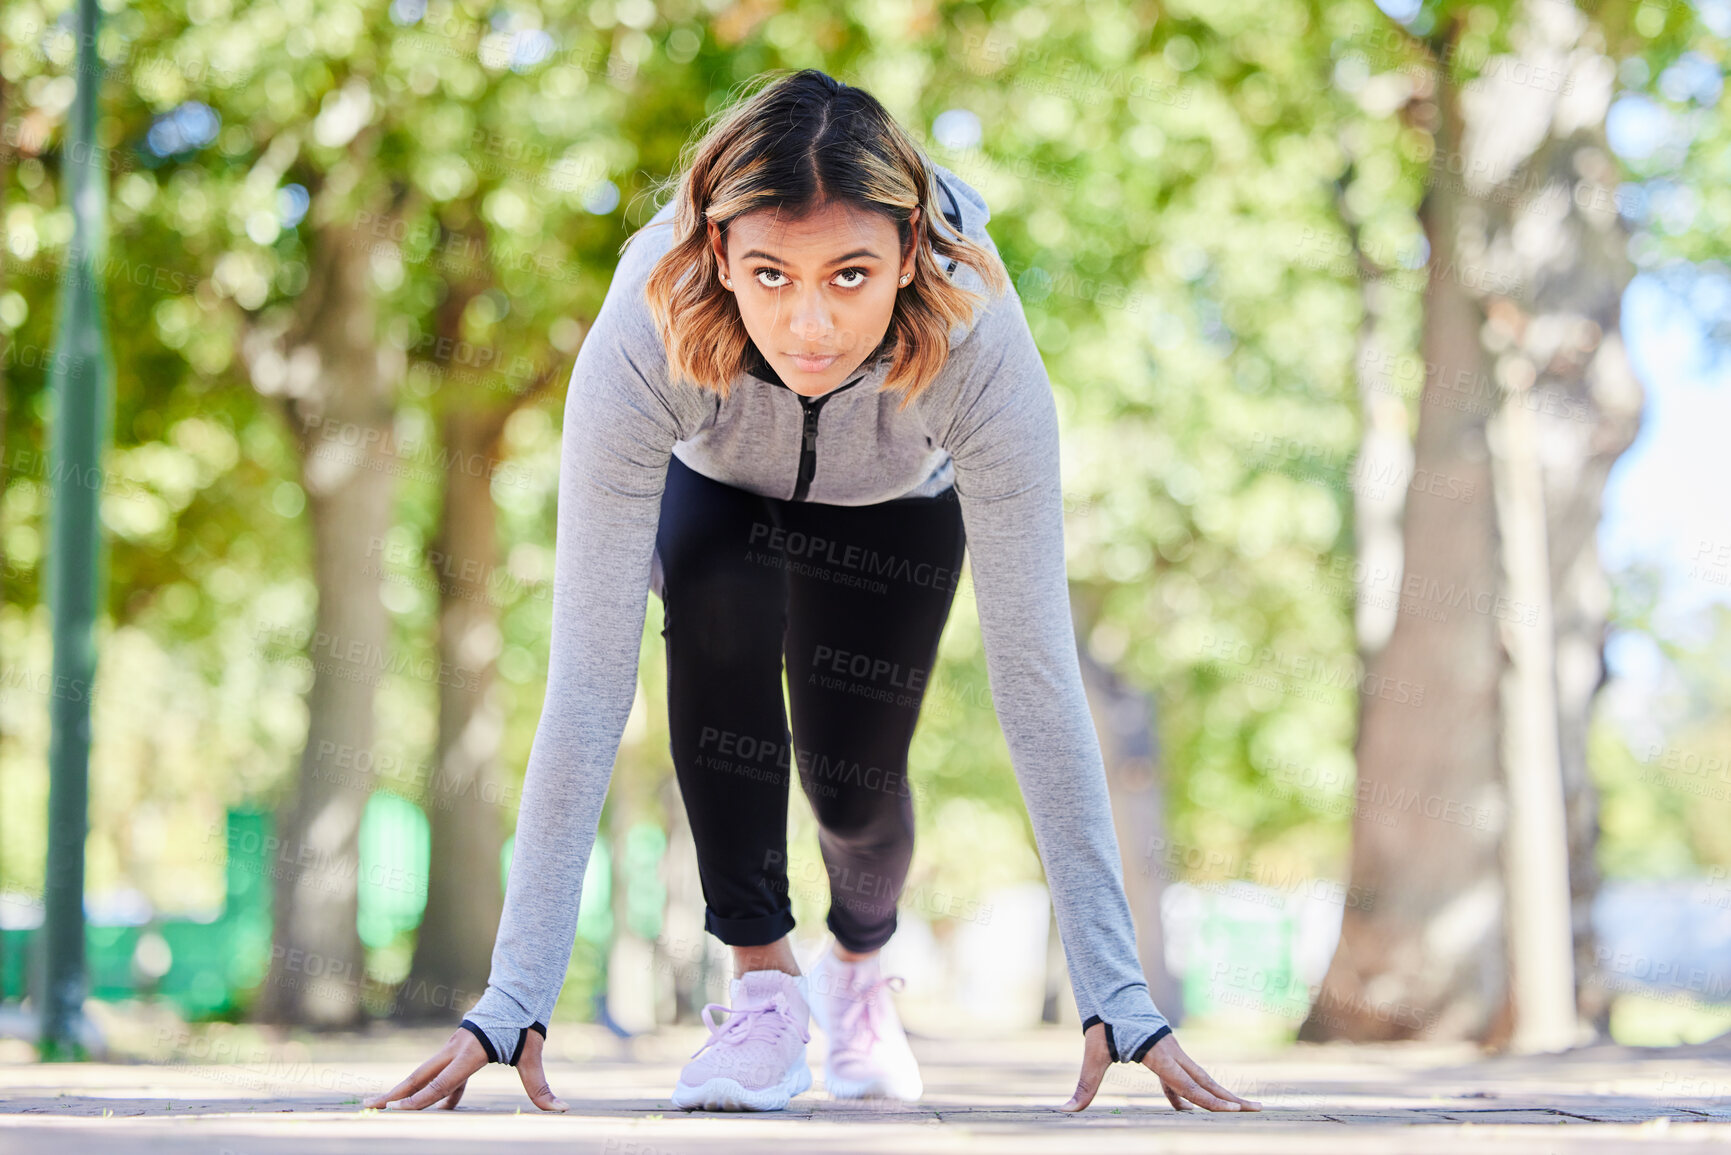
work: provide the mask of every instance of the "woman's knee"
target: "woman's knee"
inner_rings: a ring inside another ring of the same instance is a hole
[[[814,808],[822,840],[833,850],[861,860],[880,860],[910,853],[916,828],[911,810],[904,813],[901,808],[872,807],[855,801],[855,805]]]
[[[706,661],[726,665],[749,661],[773,663],[779,670],[786,608],[777,588],[755,576],[714,565],[684,565],[664,563],[665,636],[687,653]]]

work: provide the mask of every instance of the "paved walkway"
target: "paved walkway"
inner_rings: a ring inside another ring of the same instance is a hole
[[[1185,1035],[1185,1048],[1226,1085],[1266,1106],[1260,1114],[1175,1113],[1145,1068],[1117,1065],[1090,1110],[1075,1116],[1056,1111],[1073,1085],[1079,1049],[1072,1033],[1055,1029],[986,1040],[915,1040],[927,1083],[927,1099],[916,1106],[870,1106],[829,1100],[821,1090],[821,1034],[810,1052],[819,1084],[782,1113],[749,1115],[686,1114],[665,1098],[681,1064],[705,1033],[681,1029],[623,1042],[593,1028],[560,1026],[549,1045],[551,1083],[573,1110],[563,1117],[534,1113],[510,1069],[492,1066],[476,1076],[457,1112],[364,1112],[359,1097],[394,1083],[443,1040],[445,1031],[397,1031],[367,1036],[277,1040],[251,1027],[225,1028],[193,1038],[156,1027],[153,1042],[178,1062],[38,1065],[16,1041],[0,1048],[0,1153],[335,1153],[452,1155],[503,1149],[643,1155],[781,1149],[791,1152],[1171,1152],[1248,1153],[1439,1152],[1618,1152],[1687,1145],[1697,1150],[1731,1150],[1731,1048],[1723,1044],[1659,1049],[1601,1046],[1558,1056],[1481,1059],[1472,1048],[1307,1046],[1255,1053],[1200,1034]]]

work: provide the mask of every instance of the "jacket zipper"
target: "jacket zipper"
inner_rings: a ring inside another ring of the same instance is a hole
[[[804,501],[815,472],[818,417],[824,402],[863,379],[863,375],[842,386],[816,397],[808,397],[795,393],[803,408],[802,440],[796,478],[796,487],[790,501]]]

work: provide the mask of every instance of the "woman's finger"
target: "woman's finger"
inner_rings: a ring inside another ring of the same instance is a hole
[[[453,1091],[459,1080],[452,1072],[454,1064],[454,1059],[434,1074],[419,1090],[400,1101],[400,1110],[419,1110],[447,1098]]]
[[[1238,1103],[1243,1109],[1255,1111],[1262,1109],[1260,1102],[1247,1099],[1223,1087],[1204,1070],[1192,1062],[1186,1069],[1202,1087],[1218,1097]]]
[[[450,1059],[448,1044],[418,1067],[404,1080],[388,1091],[364,1100],[362,1106],[368,1109],[382,1109],[390,1102],[406,1097],[423,1087]]]
[[[1089,1105],[1095,1096],[1111,1061],[1106,1042],[1104,1023],[1096,1023],[1084,1033],[1084,1053],[1080,1076],[1073,1096],[1059,1109],[1070,1112],[1083,1110]]]
[[[1211,1111],[1237,1111],[1242,1109],[1237,1102],[1217,1096],[1203,1088],[1197,1081],[1186,1073],[1181,1073],[1173,1084],[1177,1092],[1185,1098]]]
[[[1187,1111],[1193,1109],[1162,1080],[1157,1079],[1167,1099],[1174,1109],[1180,1111]]]
[[[565,1112],[568,1106],[553,1093],[545,1077],[543,1057],[544,1040],[538,1031],[527,1030],[523,1050],[517,1065],[525,1091],[537,1107],[545,1111]]]
[[[457,1085],[456,1089],[440,1104],[441,1109],[454,1110],[462,1098],[467,1086],[467,1079]]]
[[[422,1089],[402,1101],[402,1109],[418,1110],[437,1103],[457,1092],[476,1071],[486,1064],[486,1058],[477,1045],[474,1055],[461,1051],[430,1079]]]
[[[1174,1040],[1173,1045],[1174,1056],[1182,1068],[1189,1074],[1204,1088],[1218,1097],[1239,1103],[1244,1110],[1261,1110],[1261,1103],[1246,1099],[1230,1091],[1216,1081],[1190,1056]]]
[[[1192,1102],[1211,1111],[1235,1111],[1243,1109],[1233,1100],[1219,1097],[1204,1089],[1175,1058],[1176,1044],[1168,1045],[1172,1039],[1170,1033],[1144,1055],[1143,1063],[1155,1072],[1164,1084]]]
[[[445,1060],[443,1067],[432,1074],[422,1087],[413,1094],[402,1100],[402,1109],[419,1110],[459,1093],[460,1089],[474,1073],[486,1065],[488,1060],[478,1041],[466,1030],[459,1026],[438,1056]]]

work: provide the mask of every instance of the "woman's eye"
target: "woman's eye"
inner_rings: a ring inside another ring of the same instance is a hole
[[[846,289],[856,289],[862,287],[869,274],[864,268],[852,267],[841,271],[835,275],[837,286]],[[765,267],[755,271],[760,284],[767,288],[781,287],[785,282],[785,275],[780,269]],[[776,281],[765,280],[766,277],[778,278]]]

